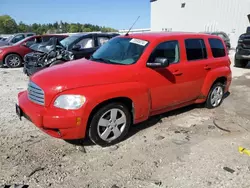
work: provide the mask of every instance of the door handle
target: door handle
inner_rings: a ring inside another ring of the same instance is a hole
[[[177,70],[173,72],[173,75],[178,76],[182,75],[183,73],[178,70]]]
[[[204,68],[206,70],[211,70],[211,66],[210,68],[207,64]]]

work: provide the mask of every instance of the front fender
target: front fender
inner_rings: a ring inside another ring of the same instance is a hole
[[[205,79],[202,89],[202,95],[207,96],[210,90],[210,89],[216,80],[221,77],[224,77],[228,80],[226,81],[231,81],[231,72],[230,67],[224,66],[226,67],[215,68],[217,69],[212,70],[209,72],[208,73]]]
[[[141,84],[137,82],[127,82],[125,83],[121,83],[96,86],[87,87],[79,88],[63,92],[63,94],[73,94],[80,94],[85,96],[86,98],[86,102],[83,109],[83,116],[89,116],[93,109],[98,105],[105,101],[117,98],[124,97],[131,99],[133,103],[134,111],[134,123],[137,123],[145,120],[149,117],[151,104],[150,95],[148,88],[144,85]]]

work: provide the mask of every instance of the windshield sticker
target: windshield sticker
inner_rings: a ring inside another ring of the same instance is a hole
[[[139,45],[144,46],[149,42],[142,40],[138,39],[134,39],[134,38],[130,40],[130,43],[138,44]]]

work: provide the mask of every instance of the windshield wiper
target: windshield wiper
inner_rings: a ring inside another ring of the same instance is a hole
[[[104,58],[95,58],[92,56],[91,55],[91,60],[105,62],[103,63],[114,64],[118,64],[123,65],[123,64],[112,61]]]

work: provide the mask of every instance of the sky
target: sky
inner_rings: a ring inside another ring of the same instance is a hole
[[[88,23],[103,26],[111,27],[117,29],[128,29],[140,15],[140,18],[134,28],[150,28],[150,0],[0,0],[0,15],[6,14],[9,15],[16,20],[17,23],[21,21],[27,24],[38,23],[50,23],[61,20],[63,21],[75,23],[78,22],[83,24]]]

